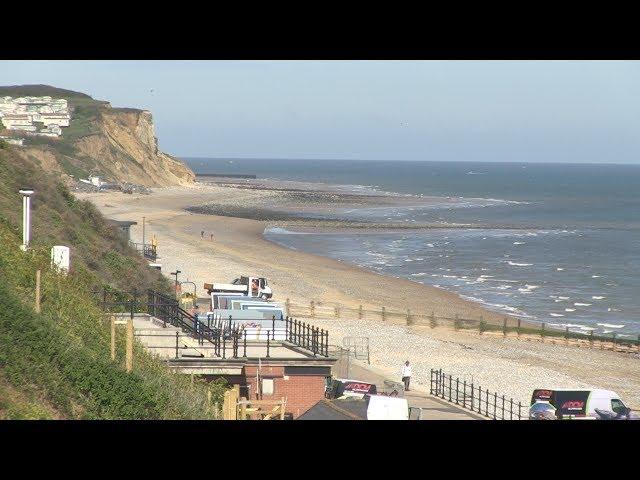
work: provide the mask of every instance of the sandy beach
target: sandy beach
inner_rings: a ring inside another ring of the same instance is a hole
[[[132,241],[142,241],[142,216],[146,217],[146,240],[157,235],[159,260],[165,274],[178,269],[182,271],[180,279],[196,282],[199,296],[205,295],[202,287],[205,282],[225,282],[242,275],[267,276],[274,293],[274,300],[305,305],[311,300],[327,303],[336,302],[344,306],[377,310],[383,305],[389,309],[451,317],[455,315],[500,323],[505,315],[488,310],[453,293],[407,280],[389,277],[335,260],[285,248],[265,240],[262,234],[267,226],[297,226],[307,228],[343,228],[338,223],[315,219],[305,221],[288,214],[307,195],[284,188],[248,188],[240,184],[196,184],[191,187],[155,188],[150,195],[127,195],[120,192],[76,193],[78,198],[91,200],[107,218],[139,222],[131,229]],[[348,318],[316,318],[313,323],[329,330],[331,343],[340,345],[342,336],[365,336],[370,338],[372,364],[396,378],[401,364],[407,358],[413,362],[416,388],[428,389],[430,368],[434,368],[473,379],[474,383],[525,403],[529,401],[532,390],[539,387],[596,387],[616,390],[633,409],[640,409],[640,372],[638,355],[496,337],[440,328],[402,325],[402,321]],[[341,197],[332,192],[327,192],[303,209],[313,217],[314,212],[331,211],[332,205],[341,206],[348,203],[381,202],[365,194],[358,198]],[[251,212],[263,212],[250,218],[237,218]],[[377,225],[376,228],[394,228],[390,225]],[[405,201],[390,197],[386,202]],[[364,228],[353,223],[347,228]]]

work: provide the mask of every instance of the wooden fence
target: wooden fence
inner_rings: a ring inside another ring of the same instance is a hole
[[[285,304],[287,315],[305,318],[376,320],[389,323],[422,326],[433,328],[442,327],[486,335],[515,337],[522,340],[534,341],[610,350],[626,353],[640,353],[640,335],[633,337],[623,337],[616,333],[595,335],[592,330],[588,334],[570,331],[568,327],[561,329],[551,327],[546,323],[535,325],[529,322],[524,323],[518,318],[504,316],[501,323],[487,321],[481,316],[474,318],[465,318],[457,314],[453,316],[438,316],[434,313],[414,312],[408,309],[403,311],[389,309],[384,306],[376,308],[364,308],[362,304],[357,308],[348,307],[337,303],[331,303],[312,300],[307,304],[296,303],[287,298]]]

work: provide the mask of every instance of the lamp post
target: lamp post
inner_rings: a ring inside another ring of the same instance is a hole
[[[180,274],[182,272],[179,270],[177,268],[175,272],[171,272],[170,275],[174,275],[175,277],[175,295],[177,299],[178,297],[178,284],[179,286],[178,279],[178,274]]]
[[[18,191],[23,197],[23,243],[20,248],[25,251],[29,248],[31,233],[31,225],[30,204],[30,200],[31,196],[35,193],[32,189],[25,188]]]

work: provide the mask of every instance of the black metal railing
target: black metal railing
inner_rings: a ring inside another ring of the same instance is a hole
[[[286,325],[286,341],[300,347],[311,351],[314,356],[320,355],[325,357],[329,357],[329,345],[328,332],[313,325],[286,317],[285,321]]]
[[[516,403],[512,398],[507,399],[505,395],[499,395],[495,392],[491,392],[487,389],[483,389],[480,385],[476,385],[444,373],[442,369],[436,370],[431,368],[430,394],[489,418],[496,420],[521,420],[527,418],[526,414],[527,408],[520,401]]]
[[[137,243],[129,241],[129,245],[133,248],[139,253],[141,254],[147,259],[155,262],[157,258],[157,250],[156,245],[145,243]]]
[[[226,358],[229,353],[232,358],[247,357],[247,343],[254,345],[258,342],[266,347],[266,358],[270,357],[272,345],[277,340],[283,340],[309,351],[315,356],[329,357],[328,331],[288,317],[283,320],[277,320],[274,315],[271,320],[271,328],[256,330],[248,326],[244,318],[239,323],[230,316],[226,319],[217,318],[212,315],[204,317],[193,315],[182,309],[175,298],[151,289],[147,290],[146,301],[141,301],[145,298],[136,290],[129,292],[122,292],[106,288],[94,294],[99,295],[99,302],[104,312],[117,313],[129,313],[132,319],[136,313],[145,313],[163,322],[164,328],[168,324],[177,328],[198,341],[199,345],[213,350],[216,357]],[[263,322],[264,318],[255,320]],[[176,346],[176,355],[179,350]]]

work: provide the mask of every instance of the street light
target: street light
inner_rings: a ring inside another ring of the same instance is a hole
[[[30,198],[35,192],[31,189],[26,188],[18,191],[23,197],[23,243],[20,248],[25,251],[29,248],[31,233],[31,226],[30,203]]]
[[[175,293],[177,299],[178,293],[178,274],[182,273],[181,271],[176,269],[176,271],[175,272],[171,272],[170,275],[174,275],[175,277]]]

